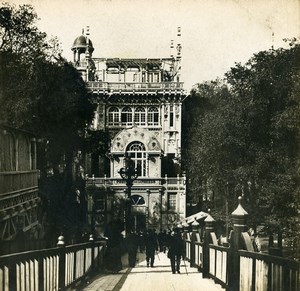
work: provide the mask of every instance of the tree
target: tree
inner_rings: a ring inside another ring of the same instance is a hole
[[[226,74],[225,84],[221,84],[219,80],[215,82],[200,84],[191,92],[191,97],[187,106],[189,114],[189,125],[186,129],[187,150],[184,154],[187,160],[188,174],[191,178],[192,188],[200,187],[202,197],[209,192],[214,198],[210,204],[223,220],[225,198],[230,201],[229,206],[236,207],[237,196],[242,195],[244,199],[244,203],[249,215],[251,225],[255,228],[263,223],[270,232],[284,231],[286,236],[295,242],[299,236],[299,179],[299,141],[300,133],[298,121],[300,117],[299,105],[299,61],[300,45],[294,39],[290,44],[290,48],[265,51],[255,54],[245,65],[237,64]]]
[[[15,5],[11,5],[8,3],[3,3],[3,5],[0,9],[0,50],[18,55],[22,59],[27,61],[32,61],[41,57],[44,58],[48,58],[48,60],[57,59],[60,57],[61,50],[58,45],[58,41],[54,38],[48,41],[46,33],[39,30],[35,24],[37,22],[38,18],[36,13],[31,5],[20,5],[17,9]]]
[[[79,180],[83,178],[75,171],[80,169],[80,162],[78,153],[83,149],[86,131],[92,120],[95,107],[91,95],[87,90],[81,76],[74,67],[60,56],[60,51],[56,40],[47,40],[47,35],[36,27],[37,16],[31,5],[22,5],[17,8],[13,5],[5,4],[0,10],[0,110],[1,122],[19,128],[25,129],[34,132],[41,141],[38,145],[39,151],[39,168],[41,172],[41,192],[49,202],[48,213],[54,212],[58,215],[53,215],[53,219],[59,219],[57,225],[65,224],[70,226],[74,224],[74,218],[70,206],[73,202],[76,209],[76,187],[80,187],[84,195],[84,186]],[[53,168],[54,176],[49,179],[46,172],[49,167]],[[63,164],[65,164],[64,172],[60,171]]]

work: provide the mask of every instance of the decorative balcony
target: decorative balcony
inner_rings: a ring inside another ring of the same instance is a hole
[[[133,184],[133,189],[138,188],[144,188],[161,189],[162,185],[166,190],[184,190],[186,183],[186,176],[181,177],[176,177],[154,178],[139,177],[135,180]],[[93,186],[98,187],[109,187],[115,189],[122,189],[126,188],[126,184],[124,180],[120,178],[94,177],[88,177],[87,180],[86,186],[89,187]]]
[[[144,93],[153,94],[159,93],[164,94],[184,94],[183,86],[183,82],[161,82],[157,83],[145,82],[141,83],[135,82],[129,83],[131,82],[110,82],[88,81],[87,86],[92,92],[107,93],[133,94],[146,94]]]

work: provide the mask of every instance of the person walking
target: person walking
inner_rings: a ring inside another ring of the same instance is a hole
[[[151,267],[154,267],[155,254],[156,253],[154,252],[158,250],[157,237],[154,231],[150,229],[149,228],[147,235],[145,239],[146,253],[146,258],[147,266],[148,268],[150,264]]]
[[[126,238],[126,246],[128,254],[128,261],[129,265],[131,268],[135,267],[136,261],[137,252],[138,246],[138,236],[136,233],[132,232],[130,232]]]
[[[120,226],[119,228],[120,223],[117,221],[112,221],[107,227],[106,232],[105,230],[104,236],[108,238],[106,255],[107,269],[112,271],[114,273],[118,273],[122,268],[122,264],[121,260],[123,244],[123,235],[122,237]]]
[[[182,256],[183,258],[184,254],[184,242],[181,235],[180,230],[179,228],[174,228],[174,229],[169,241],[169,245],[168,256],[170,258],[172,273],[175,274],[177,270],[177,273],[180,273],[180,261]]]

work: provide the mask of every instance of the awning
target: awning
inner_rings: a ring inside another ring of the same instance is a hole
[[[208,215],[209,214],[202,211],[200,212],[199,212],[188,217],[187,217],[180,222],[183,223],[187,222],[189,224],[193,223],[196,219],[197,222],[201,220],[201,219],[205,219]]]

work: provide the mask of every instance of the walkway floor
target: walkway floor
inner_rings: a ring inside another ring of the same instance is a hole
[[[125,267],[122,271],[117,274],[102,274],[93,278],[87,287],[76,290],[93,291],[160,291],[158,290],[167,291],[188,291],[199,290],[220,291],[224,291],[220,285],[214,283],[214,281],[210,279],[203,279],[202,274],[198,272],[196,268],[190,268],[189,263],[185,261],[186,269],[183,260],[181,264],[181,274],[172,274],[170,266],[170,261],[164,253],[160,253],[155,256],[155,261],[154,268],[146,267],[145,254],[138,254],[138,262],[135,268],[129,268]],[[127,266],[127,257],[122,257],[123,266]]]

